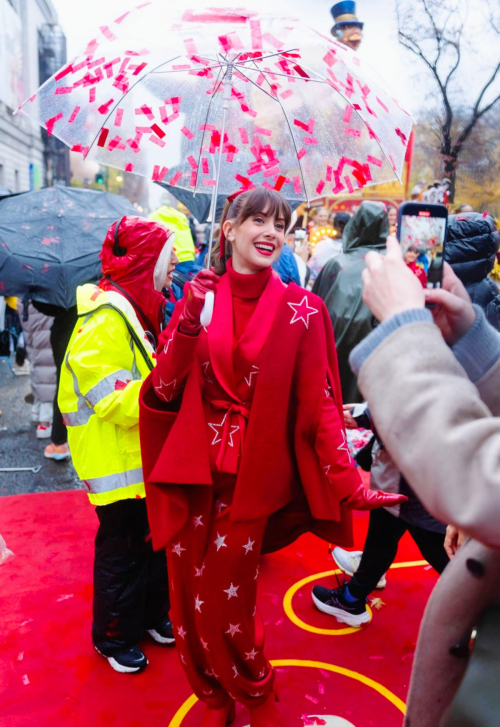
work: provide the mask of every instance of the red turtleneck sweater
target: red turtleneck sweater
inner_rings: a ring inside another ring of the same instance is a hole
[[[236,349],[237,345],[248,325],[259,300],[267,284],[272,273],[272,268],[269,267],[254,274],[242,274],[235,271],[232,266],[231,258],[227,264],[227,274],[229,278],[230,286],[233,299],[233,350]]]

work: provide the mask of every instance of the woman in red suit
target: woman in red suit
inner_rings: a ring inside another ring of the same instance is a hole
[[[286,545],[307,529],[339,544],[351,544],[351,509],[370,509],[399,502],[404,498],[365,490],[350,457],[345,436],[336,356],[330,319],[321,299],[294,284],[285,286],[271,268],[282,249],[291,214],[288,204],[278,192],[257,188],[227,200],[219,243],[214,250],[215,270],[202,270],[187,288],[159,342],[156,367],[143,388],[141,408],[141,440],[149,516],[155,548],[166,546],[171,589],[171,615],[181,660],[195,694],[207,704],[201,727],[224,727],[233,720],[235,699],[249,706],[251,727],[278,727],[284,724],[276,700],[273,671],[263,652],[263,628],[255,607],[260,554]],[[206,330],[199,322],[207,290],[216,293],[213,320]],[[176,411],[165,430],[161,424],[161,410]]]

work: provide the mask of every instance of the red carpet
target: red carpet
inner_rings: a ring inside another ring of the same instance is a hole
[[[83,490],[0,498],[0,532],[16,556],[0,567],[0,727],[180,727],[194,727],[200,723],[201,705],[180,709],[191,694],[174,649],[163,649],[147,639],[142,643],[151,665],[140,675],[117,675],[94,650],[90,641],[93,539],[97,520]],[[361,631],[344,635],[325,635],[309,632],[291,622],[284,610],[283,599],[288,589],[302,579],[334,568],[325,543],[307,535],[282,552],[264,558],[261,570],[259,608],[266,625],[268,658],[276,662],[280,697],[289,727],[321,724],[338,727],[396,727],[402,724],[402,703],[406,698],[413,653],[423,610],[436,578],[433,571],[420,565],[390,570],[387,589],[376,593],[386,605],[374,613],[373,621]],[[318,629],[341,629],[339,622],[315,610],[309,598],[311,582],[299,589],[291,602],[297,618]],[[412,540],[405,536],[398,555],[397,562],[420,561],[421,557]],[[368,519],[364,514],[356,517],[356,547],[362,548]],[[234,727],[248,725],[248,712],[240,710]],[[331,719],[328,715],[343,717],[346,722]],[[314,719],[310,715],[323,715],[322,720]],[[321,581],[334,583],[332,576]]]

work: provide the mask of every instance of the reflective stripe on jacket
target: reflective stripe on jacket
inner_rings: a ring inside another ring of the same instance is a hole
[[[68,441],[71,449],[73,462],[79,477],[87,487],[91,504],[104,505],[124,499],[145,497],[139,439],[139,393],[142,383],[154,365],[153,350],[131,304],[125,297],[114,291],[103,291],[95,285],[88,284],[77,288],[78,321],[69,343],[61,373],[58,400],[63,417],[68,429]]]

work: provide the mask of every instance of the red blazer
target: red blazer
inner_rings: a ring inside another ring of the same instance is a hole
[[[339,504],[360,484],[359,474],[353,468],[333,482],[325,476],[314,447],[326,387],[328,381],[343,424],[342,402],[336,353],[330,318],[321,299],[292,283],[286,288],[274,276],[267,286],[250,323],[256,335],[249,336],[247,350],[243,352],[259,369],[230,515],[232,521],[247,521],[263,518],[270,518],[264,552],[282,547],[307,530],[315,532],[326,540],[347,546],[352,544],[352,512]],[[177,399],[178,413],[167,413],[167,407],[155,395],[150,376],[143,385],[140,401],[140,432],[148,511],[155,549],[163,547],[185,523],[188,516],[188,499],[190,486],[208,486],[212,484],[206,427],[202,399],[203,375],[196,349],[207,345],[213,371],[229,397],[235,396],[232,351],[232,311],[229,286],[223,275],[217,295],[213,319],[207,331],[184,343],[193,349],[192,363],[182,396]]]

